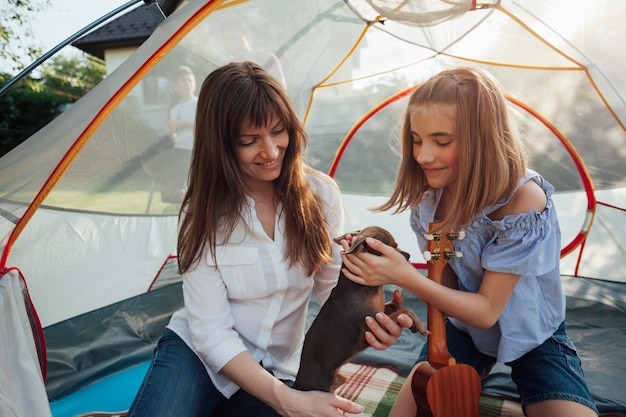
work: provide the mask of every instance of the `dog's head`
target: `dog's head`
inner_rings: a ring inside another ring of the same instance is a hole
[[[399,249],[395,240],[391,233],[385,229],[377,226],[370,226],[363,229],[347,233],[339,237],[334,238],[335,243],[339,243],[348,235],[352,236],[351,244],[349,249],[344,253],[363,252],[369,252],[379,256],[380,253],[370,248],[365,242],[367,237],[374,238],[394,248],[404,255],[404,256],[408,261],[410,254]]]

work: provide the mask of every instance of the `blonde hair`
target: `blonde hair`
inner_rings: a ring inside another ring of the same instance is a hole
[[[458,178],[455,185],[454,195],[441,226],[443,231],[465,226],[485,208],[496,203],[511,193],[525,174],[526,160],[522,144],[512,126],[506,106],[506,99],[500,84],[488,73],[477,68],[459,67],[446,70],[434,76],[421,85],[412,93],[405,112],[401,136],[402,160],[393,191],[388,201],[373,210],[384,211],[396,206],[394,213],[402,212],[408,208],[416,206],[430,188],[423,170],[413,157],[413,140],[410,123],[412,111],[420,107],[434,105],[453,106],[456,114],[455,134],[459,156]]]
[[[249,122],[256,126],[266,126],[273,116],[280,118],[289,134],[289,144],[286,151],[280,176],[275,181],[276,193],[283,206],[287,247],[286,256],[291,266],[300,263],[312,273],[331,260],[331,242],[323,212],[324,207],[306,181],[303,160],[307,139],[306,134],[283,87],[260,66],[251,62],[228,64],[218,68],[208,75],[201,86],[196,113],[195,140],[192,155],[187,192],[183,200],[178,241],[178,259],[180,273],[185,272],[195,264],[208,243],[211,254],[215,259],[217,245],[227,243],[238,221],[243,219],[241,213],[247,206],[245,191],[247,187],[236,157],[236,146],[244,123]],[[218,233],[223,233],[224,241],[217,242]]]

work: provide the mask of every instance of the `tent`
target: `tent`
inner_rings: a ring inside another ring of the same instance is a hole
[[[191,67],[200,81],[214,68],[230,61],[253,60],[263,65],[284,82],[309,133],[308,164],[333,175],[342,189],[350,229],[376,223],[389,229],[419,268],[423,263],[404,215],[374,214],[366,210],[384,200],[393,182],[398,164],[398,130],[407,95],[416,85],[446,67],[469,64],[487,69],[500,80],[509,96],[510,108],[527,144],[531,167],[541,172],[556,188],[555,199],[563,232],[561,271],[568,298],[568,327],[582,355],[588,380],[602,414],[626,415],[626,191],[626,83],[622,76],[626,55],[618,52],[626,38],[626,9],[609,0],[483,0],[420,0],[254,0],[192,1],[166,19],[132,56],[76,104],[0,160],[0,416],[68,416],[78,414],[61,408],[62,400],[103,380],[132,398],[132,388],[124,388],[126,379],[113,379],[126,369],[141,375],[169,315],[182,304],[176,262],[176,225],[179,203],[164,195],[165,177],[188,166],[173,164],[163,137],[163,125],[172,102],[171,75],[180,64]],[[495,382],[492,389],[507,394],[506,383]],[[128,407],[128,397],[119,407]]]

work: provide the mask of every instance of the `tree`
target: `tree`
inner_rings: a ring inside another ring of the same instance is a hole
[[[105,72],[104,64],[88,58],[59,56],[52,59],[51,64],[42,66],[42,78],[26,77],[6,92],[0,99],[0,156],[8,152],[59,115],[67,105],[76,101],[84,95],[94,86],[104,78]],[[11,76],[7,74],[0,74],[0,85],[8,82]]]
[[[72,102],[76,101],[85,94],[104,78],[106,71],[104,63],[96,58],[89,56],[74,56],[70,57],[64,56],[59,56],[52,59],[51,63],[42,65],[42,77],[41,82],[50,90],[67,97]]]
[[[60,113],[64,105],[68,103],[67,99],[44,88],[35,80],[26,78],[5,93],[0,99],[0,136],[0,155],[3,155],[9,151],[53,119]],[[0,81],[4,83],[10,79],[9,74],[0,74]]]
[[[0,60],[9,64],[3,70],[19,71],[25,68],[24,61],[31,62],[38,58],[42,53],[41,48],[36,45],[31,23],[31,18],[35,13],[40,11],[50,4],[50,0],[2,0],[0,3]]]

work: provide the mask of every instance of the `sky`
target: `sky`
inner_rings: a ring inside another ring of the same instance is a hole
[[[50,0],[50,4],[45,6],[40,11],[30,13],[31,21],[27,23],[32,30],[34,37],[28,41],[33,46],[40,48],[44,54],[89,24],[106,14],[133,0]],[[8,62],[0,62],[0,72],[15,73]],[[61,51],[62,54],[80,53],[79,49],[69,46]],[[24,58],[21,64],[27,66],[33,63],[29,58]],[[143,4],[143,1],[136,0],[132,7]],[[14,30],[19,33],[20,28]]]
[[[32,28],[33,36],[29,41],[31,45],[41,49],[44,54],[89,24],[106,14],[128,3],[133,3],[132,9],[145,3],[139,0],[50,0],[50,4],[43,7],[41,11],[30,13],[31,21],[27,23]],[[59,52],[64,55],[78,54],[82,52],[75,47],[69,46]],[[15,75],[14,71],[9,63],[0,61],[0,72],[7,72]],[[32,65],[32,59],[24,57],[22,61],[23,66]],[[19,27],[16,32],[20,31]]]

